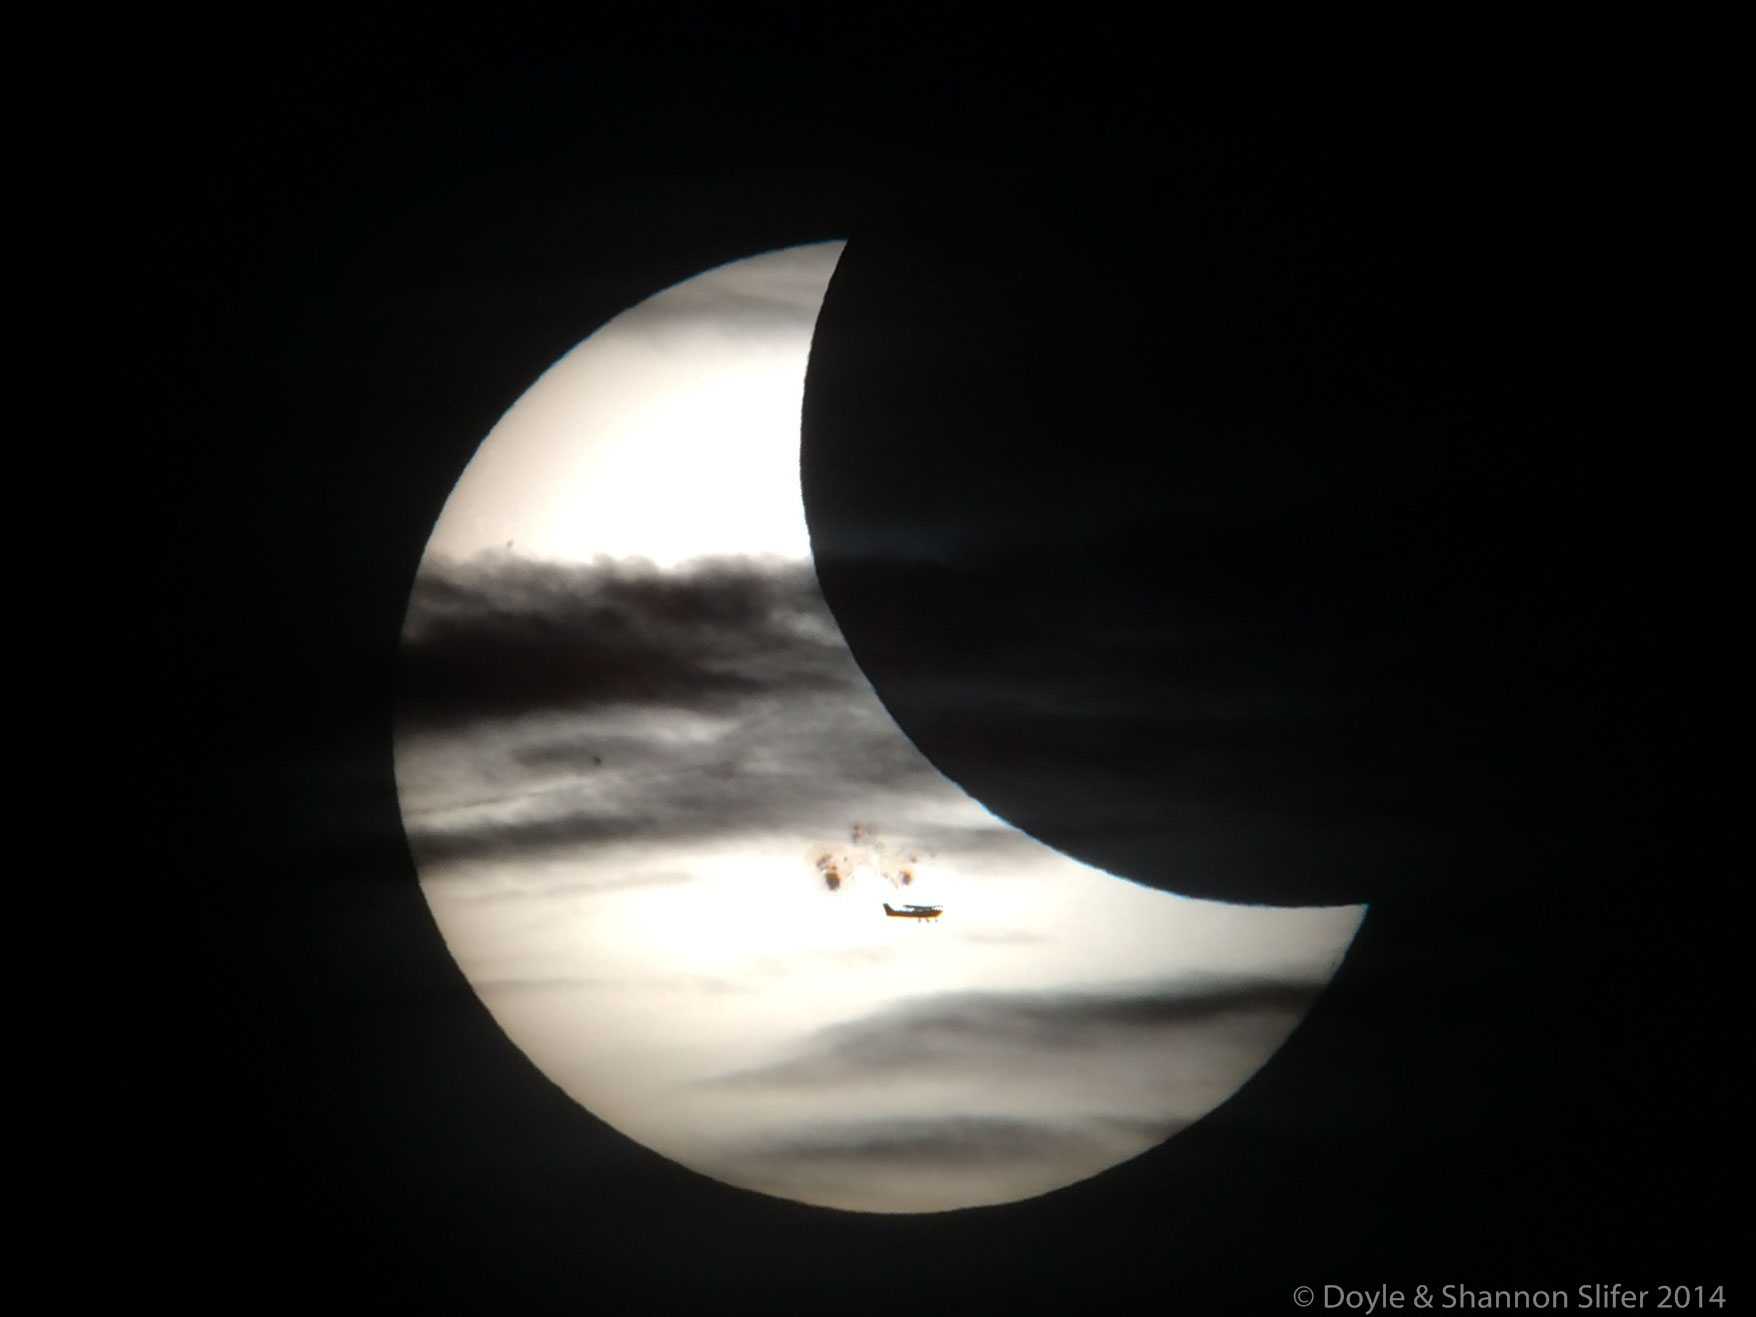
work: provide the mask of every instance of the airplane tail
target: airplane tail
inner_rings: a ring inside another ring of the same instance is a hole
[[[888,902],[884,902],[883,907],[887,915],[895,915],[899,913],[891,907]]]

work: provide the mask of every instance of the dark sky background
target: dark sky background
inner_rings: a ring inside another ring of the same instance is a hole
[[[120,387],[138,408],[141,704],[138,960],[128,988],[129,1078],[94,1115],[120,1162],[87,1222],[120,1276],[201,1309],[274,1298],[500,1312],[626,1308],[1283,1310],[1295,1284],[1729,1284],[1741,1237],[1727,1203],[1746,1142],[1729,1071],[1746,1048],[1744,952],[1723,845],[1730,782],[1700,770],[1711,712],[1727,708],[1725,529],[1693,497],[1713,481],[1685,405],[1658,394],[1668,335],[1653,299],[1675,254],[1647,223],[1654,196],[1681,196],[1635,92],[1548,78],[1343,97],[1177,94],[1186,67],[1136,32],[635,17],[631,6],[589,33],[350,24],[211,55],[213,34],[154,29],[135,77],[117,82],[102,183],[122,204],[109,244],[131,276]],[[920,747],[989,806],[1081,859],[1201,896],[1375,905],[1341,975],[1269,1070],[1191,1132],[1098,1179],[1023,1205],[924,1218],[844,1217],[750,1196],[671,1166],[585,1116],[501,1037],[448,958],[423,904],[398,822],[389,741],[397,634],[425,536],[475,444],[538,373],[612,314],[691,273],[763,249],[848,236],[814,349],[804,438],[807,505],[827,597],[879,692]]]

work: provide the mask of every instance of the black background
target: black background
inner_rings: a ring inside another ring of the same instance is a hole
[[[126,1083],[99,1088],[90,1127],[115,1151],[81,1213],[116,1278],[198,1308],[326,1302],[468,1311],[1112,1307],[1286,1312],[1294,1285],[1733,1283],[1740,1137],[1730,1073],[1745,1044],[1723,833],[1729,783],[1697,769],[1730,669],[1717,633],[1731,597],[1700,439],[1664,373],[1671,327],[1653,300],[1677,258],[1649,217],[1681,184],[1637,92],[1556,76],[1383,89],[1182,92],[1199,53],[1116,24],[1078,29],[648,15],[605,9],[582,31],[354,24],[249,38],[156,28],[109,90],[100,186],[117,206],[106,240],[126,278],[124,395],[133,409],[141,665],[135,954],[123,1021]],[[1270,1068],[1195,1130],[1095,1180],[1009,1208],[893,1220],[817,1212],[707,1183],[609,1132],[548,1084],[496,1030],[442,949],[402,843],[390,768],[390,707],[400,615],[427,532],[474,445],[539,372],[606,318],[672,282],[739,255],[849,236],[814,349],[804,437],[807,503],[824,586],[860,658],[909,733],[978,798],[1071,853],[1173,889],[1246,900],[1375,902],[1342,974]]]

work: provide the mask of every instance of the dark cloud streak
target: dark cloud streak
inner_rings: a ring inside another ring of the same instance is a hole
[[[837,831],[888,801],[944,788],[937,774],[895,730],[846,650],[806,565],[739,559],[711,560],[666,573],[641,563],[549,564],[496,555],[466,563],[430,562],[417,581],[405,631],[400,753],[406,770],[405,823],[421,863],[540,854],[623,840],[669,840],[831,826]],[[469,789],[461,795],[418,783],[461,779]]]
[[[725,709],[766,692],[837,689],[848,684],[846,650],[813,624],[826,616],[809,567],[720,558],[668,573],[641,563],[553,564],[495,555],[462,563],[439,561],[424,564],[413,588],[404,636],[398,724],[413,731],[540,711],[635,704],[697,710]]]
[[[910,1166],[969,1168],[1014,1165],[1058,1158],[1073,1160],[1090,1157],[1093,1138],[1061,1125],[996,1116],[970,1116],[871,1121],[834,1128],[791,1140],[765,1142],[749,1150],[756,1160],[814,1167],[861,1165],[883,1172]]]

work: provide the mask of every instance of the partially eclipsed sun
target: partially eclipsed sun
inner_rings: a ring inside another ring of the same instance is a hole
[[[487,437],[438,520],[412,596],[403,643],[416,680],[396,738],[398,789],[424,892],[453,955],[502,1029],[559,1087],[627,1135],[695,1170],[756,1191],[852,1211],[925,1212],[1017,1200],[1075,1182],[1146,1150],[1217,1106],[1268,1060],[1336,969],[1363,917],[1363,907],[1276,909],[1189,900],[1103,874],[1021,835],[935,771],[894,724],[856,666],[816,586],[799,484],[800,413],[812,327],[842,244],[826,243],[740,260],[661,293],[611,321],[545,373]],[[887,917],[883,906],[940,905],[937,921]]]

